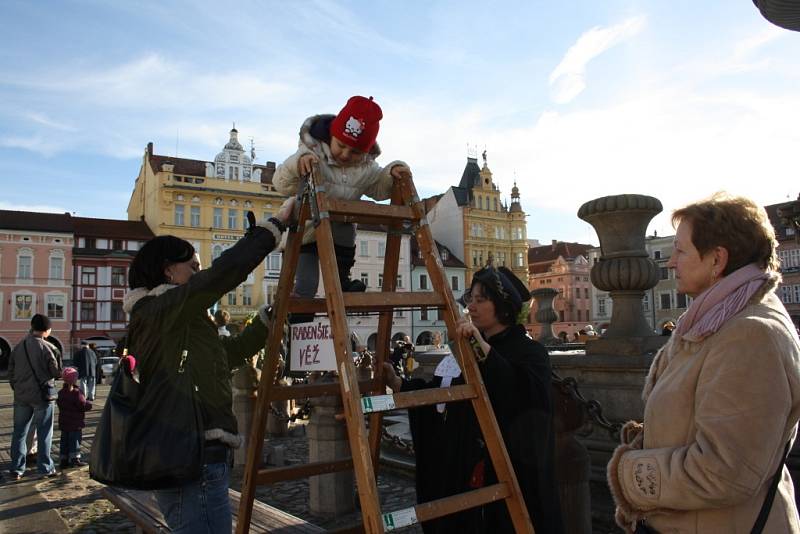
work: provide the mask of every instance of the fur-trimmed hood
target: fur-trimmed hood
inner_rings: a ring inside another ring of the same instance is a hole
[[[173,288],[177,287],[177,285],[171,284],[162,284],[150,290],[143,287],[133,289],[128,291],[123,298],[123,309],[126,313],[130,314],[133,308],[138,301],[147,296],[158,296]]]
[[[329,132],[330,124],[336,116],[329,114],[319,114],[307,118],[303,123],[299,132],[300,142],[313,151],[317,153],[317,147],[322,148],[327,147],[326,156],[330,156],[330,151],[329,146],[331,137]],[[372,159],[376,159],[382,153],[377,140],[368,152],[368,156]],[[328,161],[333,161],[332,158]]]

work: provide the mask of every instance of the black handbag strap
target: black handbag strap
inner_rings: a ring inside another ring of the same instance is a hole
[[[40,381],[33,365],[27,348],[27,336],[23,341],[23,346],[29,365],[34,376],[34,377],[39,384],[42,384],[46,381]]]
[[[790,451],[790,447],[791,441],[788,441],[785,447],[783,457],[774,475],[765,499],[758,516],[752,529],[750,534],[760,534],[764,527],[768,518],[780,480],[780,476],[784,465]]]

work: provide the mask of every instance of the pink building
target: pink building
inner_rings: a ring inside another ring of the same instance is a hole
[[[529,270],[528,283],[530,289],[549,288],[557,289],[558,293],[553,302],[553,307],[559,319],[552,325],[554,335],[567,337],[570,342],[580,330],[591,324],[592,315],[590,271],[591,267],[587,258],[588,251],[593,245],[554,241],[549,245],[530,247],[528,251],[528,266]],[[531,322],[527,328],[534,338],[539,337],[541,326],[533,320],[536,310],[536,301],[531,300],[530,318]]]
[[[72,252],[74,237],[70,214],[55,214],[0,210],[0,370],[6,370],[10,351],[28,332],[32,316],[37,313],[49,316],[53,326],[50,340],[61,350],[64,357],[70,357],[70,331],[69,302],[72,289]]]

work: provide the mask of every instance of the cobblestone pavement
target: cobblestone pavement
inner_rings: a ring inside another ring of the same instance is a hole
[[[100,496],[102,485],[91,480],[88,475],[88,467],[64,470],[57,478],[38,480],[30,464],[21,482],[0,482],[0,490],[10,489],[11,484],[31,485],[46,504],[15,511],[13,502],[0,503],[5,508],[0,514],[0,532],[29,532],[116,533],[127,534],[136,532],[133,523],[110,502]],[[353,524],[361,517],[358,511],[339,517],[321,517],[312,515],[308,509],[309,485],[307,478],[258,488],[257,499],[328,529]],[[391,511],[415,505],[413,475],[400,470],[381,468],[378,479],[378,487],[383,511]],[[0,460],[4,472],[8,469],[9,449],[12,430],[13,396],[6,380],[0,380]],[[592,483],[593,532],[604,534],[620,531],[613,526],[613,506],[610,502],[607,489],[603,483]],[[282,447],[284,452],[284,464],[293,464],[308,461],[308,445],[302,428],[296,428],[294,437],[269,438],[265,447]],[[93,408],[87,415],[87,426],[84,432],[83,446],[84,458],[88,456],[98,419],[108,392],[108,385],[99,385]],[[21,523],[20,514],[32,514],[23,520],[36,521],[36,515],[46,511],[51,514],[56,510],[64,524],[59,528],[25,530],[14,529],[12,523]],[[240,490],[242,469],[234,469],[231,486]],[[58,458],[59,432],[56,428],[54,434],[52,454],[54,459]],[[419,533],[423,530],[417,525],[398,530],[407,533]]]
[[[103,485],[89,479],[87,467],[65,470],[57,478],[37,480],[34,465],[29,464],[27,471],[21,482],[4,481],[1,485],[20,484],[33,485],[36,490],[59,515],[70,533],[135,533],[135,525],[110,502],[99,495]],[[335,518],[314,516],[308,511],[309,487],[307,478],[258,488],[259,500],[326,528],[347,525],[356,522],[360,516],[358,512]],[[388,472],[379,474],[378,485],[382,503],[387,511],[414,505],[415,501],[413,478]],[[0,459],[3,471],[7,471],[10,459],[9,450],[12,430],[13,396],[7,381],[3,379],[0,383]],[[282,446],[286,452],[285,457],[286,463],[307,462],[308,452],[307,441],[302,430],[297,437],[272,438],[267,441],[267,447]],[[108,385],[99,385],[92,410],[87,414],[82,446],[85,459],[87,459],[98,420],[108,393]],[[14,519],[13,509],[8,513],[0,515],[0,533],[9,530],[6,522]],[[52,457],[58,459],[59,431],[54,429]],[[239,490],[241,481],[241,469],[236,469],[233,474],[231,486]],[[420,527],[410,527],[397,532],[421,532]]]

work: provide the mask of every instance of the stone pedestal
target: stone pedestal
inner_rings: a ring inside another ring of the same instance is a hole
[[[345,420],[337,421],[335,415],[344,411],[340,396],[317,397],[312,400],[312,410],[307,429],[309,448],[309,462],[330,461],[350,456],[350,451]],[[348,471],[309,477],[310,499],[309,508],[311,513],[324,516],[337,516],[355,511],[355,483],[353,471]],[[327,376],[320,381],[327,381],[331,379]]]
[[[578,216],[592,225],[597,233],[600,241],[601,255],[599,262],[592,267],[591,280],[594,286],[609,293],[613,301],[612,315],[609,327],[602,337],[607,340],[616,340],[613,346],[600,340],[587,345],[587,354],[616,354],[633,355],[642,354],[660,346],[665,340],[651,340],[655,335],[645,319],[642,306],[642,300],[646,291],[655,286],[658,280],[658,270],[654,261],[650,259],[645,248],[646,229],[651,219],[663,209],[659,200],[653,197],[629,194],[604,197],[590,201],[582,205],[578,212]]]
[[[552,288],[540,288],[532,291],[531,294],[536,302],[537,308],[535,315],[535,319],[541,326],[541,331],[537,340],[544,345],[552,345],[561,343],[560,339],[554,336],[552,326],[552,324],[558,320],[558,316],[553,307],[553,299],[558,295],[558,291]]]
[[[234,372],[232,380],[233,408],[237,420],[239,432],[243,439],[243,446],[234,451],[234,465],[241,466],[245,465],[247,453],[246,452],[249,441],[252,425],[252,421],[260,375],[260,370],[249,364],[238,369]]]

